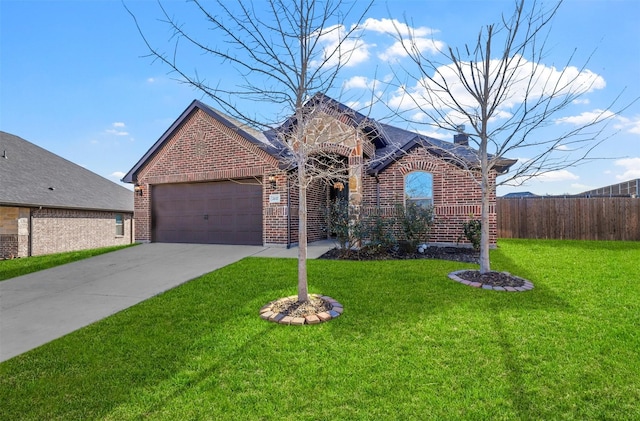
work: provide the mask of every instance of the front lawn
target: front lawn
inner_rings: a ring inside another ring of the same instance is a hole
[[[95,256],[135,245],[135,243],[123,246],[116,246],[93,249],[53,254],[6,260],[0,260],[0,281],[31,273]]]
[[[328,323],[310,326],[282,326],[259,319],[258,310],[265,302],[296,293],[296,260],[250,258],[207,275],[0,365],[0,419],[192,419],[233,420],[418,419],[640,419],[640,277],[638,270],[640,243],[519,240],[500,240],[500,249],[492,251],[493,268],[512,272],[534,282],[534,291],[511,293],[475,289],[447,279],[447,273],[474,265],[432,260],[365,262],[310,260],[309,265],[310,292],[327,294],[344,304],[345,314]]]

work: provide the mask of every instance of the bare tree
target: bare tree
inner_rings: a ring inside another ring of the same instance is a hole
[[[308,301],[307,269],[307,190],[313,181],[346,177],[345,168],[339,157],[331,152],[331,144],[341,143],[341,136],[352,139],[360,135],[354,127],[363,122],[362,115],[349,116],[343,130],[336,133],[335,126],[318,125],[318,120],[332,113],[332,104],[322,95],[335,87],[339,73],[359,46],[358,28],[372,3],[348,4],[341,0],[270,0],[261,4],[260,9],[251,1],[215,1],[213,7],[206,7],[200,0],[192,0],[193,5],[210,26],[210,36],[205,41],[189,29],[191,24],[180,22],[159,2],[163,22],[170,28],[172,52],[168,53],[154,45],[146,35],[133,12],[125,5],[132,17],[153,59],[161,62],[177,75],[178,80],[191,85],[212,100],[233,118],[262,131],[270,130],[283,146],[280,159],[295,176],[299,197],[299,214],[298,301]],[[218,66],[227,66],[236,71],[242,82],[231,86],[220,80],[210,82],[196,71],[192,73],[187,70],[190,66],[179,61],[183,44],[211,57]],[[268,121],[244,110],[242,100],[259,101],[281,106],[281,111],[292,117],[274,129],[274,121]]]
[[[488,25],[481,29],[475,42],[460,48],[449,47],[441,49],[435,57],[422,52],[417,37],[396,27],[397,36],[414,66],[408,73],[415,86],[412,90],[401,84],[402,101],[409,101],[411,112],[418,113],[430,126],[459,133],[469,138],[478,148],[477,161],[459,160],[458,164],[469,169],[469,173],[480,185],[482,192],[480,273],[490,272],[489,247],[489,216],[490,196],[495,193],[497,184],[521,184],[530,178],[576,165],[589,158],[593,149],[605,139],[604,130],[608,122],[621,110],[611,111],[618,99],[611,102],[608,107],[593,114],[588,122],[560,133],[547,129],[561,121],[560,113],[582,96],[601,85],[604,80],[587,69],[588,60],[580,67],[571,66],[575,52],[558,68],[545,66],[552,22],[562,2],[558,2],[547,10],[535,0],[525,7],[525,0],[515,0],[515,8],[511,16],[502,16],[500,22]],[[498,183],[492,183],[492,172],[499,175],[508,155],[525,156],[531,154],[530,158],[515,168]],[[406,109],[407,103],[398,105]]]

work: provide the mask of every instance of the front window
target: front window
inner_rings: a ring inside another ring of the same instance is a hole
[[[121,214],[116,214],[115,217],[115,221],[116,233],[115,231],[116,236],[124,236],[124,226],[123,215]]]
[[[415,171],[406,175],[405,180],[405,204],[413,203],[422,207],[429,207],[433,205],[433,177],[431,173],[420,171]]]

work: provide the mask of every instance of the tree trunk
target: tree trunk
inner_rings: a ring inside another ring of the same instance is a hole
[[[303,165],[298,168],[299,192],[299,218],[298,241],[298,247],[299,251],[298,256],[298,302],[303,302],[308,301],[307,264],[307,189],[306,176]]]
[[[490,243],[490,229],[489,206],[489,197],[491,189],[490,189],[487,169],[483,165],[482,172],[482,184],[481,215],[481,235],[480,258],[480,273],[486,273],[490,271],[490,259],[489,255]]]
[[[481,168],[481,234],[480,257],[480,273],[483,274],[490,271],[490,261],[489,252],[490,240],[489,235],[490,231],[489,208],[489,200],[492,189],[489,180],[488,138],[488,126],[491,116],[489,113],[490,89],[491,83],[490,77],[491,73],[491,45],[493,30],[492,24],[487,29],[486,56],[483,63],[484,67],[482,87],[481,118],[480,148],[479,148]]]

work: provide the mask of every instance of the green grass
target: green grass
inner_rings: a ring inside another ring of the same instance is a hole
[[[133,244],[122,246],[117,246],[70,252],[38,256],[7,260],[0,260],[0,281],[20,276],[69,263],[117,250],[124,248],[133,246]]]
[[[309,261],[310,291],[330,295],[345,305],[345,314],[327,324],[299,327],[277,325],[258,319],[258,309],[268,301],[295,293],[296,260],[249,258],[205,276],[0,365],[0,419],[41,419],[297,420],[554,419],[640,419],[640,286],[638,270],[640,243],[504,240],[492,254],[493,269],[509,271],[534,281],[535,289],[521,294],[474,289],[447,279],[446,273],[472,265],[441,261],[395,261],[375,262]]]

